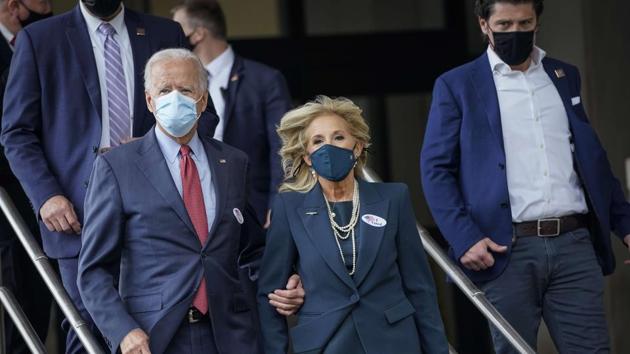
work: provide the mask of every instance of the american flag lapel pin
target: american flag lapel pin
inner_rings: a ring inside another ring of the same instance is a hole
[[[230,79],[231,82],[234,82],[239,80],[239,78],[238,74],[234,74]]]
[[[221,159],[220,158],[219,163],[224,164],[228,161],[225,159]]]
[[[555,69],[554,71],[557,78],[561,78],[565,77],[565,73],[563,69],[559,68],[561,69]]]
[[[145,28],[141,28],[139,26],[136,30],[136,35],[139,36],[145,36]]]

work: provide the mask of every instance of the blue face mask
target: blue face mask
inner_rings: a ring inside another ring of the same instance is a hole
[[[197,111],[196,104],[201,98],[196,101],[189,97],[184,95],[178,91],[174,90],[168,94],[157,98],[156,101],[156,107],[154,115],[162,128],[171,135],[175,137],[181,137],[189,133],[199,117]]]
[[[328,180],[337,182],[343,180],[351,171],[355,164],[356,159],[353,150],[343,148],[328,144],[321,146],[321,147],[311,154],[312,167],[318,175]]]

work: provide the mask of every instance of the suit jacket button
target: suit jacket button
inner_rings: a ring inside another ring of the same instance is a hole
[[[99,147],[97,146],[93,146],[93,153],[97,154],[99,150]]]
[[[359,296],[357,294],[353,294],[350,298],[351,301],[353,302],[357,302],[359,300]]]
[[[499,165],[498,165],[501,170],[504,170],[505,169],[505,165],[503,163],[499,163]]]
[[[501,203],[501,208],[506,209],[508,208],[508,204],[506,203]]]
[[[84,181],[83,185],[85,189],[86,187],[87,189],[89,182],[88,181]]]

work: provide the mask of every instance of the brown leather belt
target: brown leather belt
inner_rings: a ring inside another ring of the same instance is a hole
[[[187,313],[187,316],[188,322],[192,324],[193,323],[204,322],[209,320],[208,314],[203,314],[198,310],[194,307],[190,307]]]
[[[587,227],[588,224],[586,215],[582,214],[576,214],[557,218],[547,218],[513,224],[514,232],[514,237],[525,237],[529,236],[548,237],[554,237],[564,233],[570,232],[580,228]]]

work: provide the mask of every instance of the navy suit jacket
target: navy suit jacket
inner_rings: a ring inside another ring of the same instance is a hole
[[[356,274],[351,277],[342,261],[334,238],[321,188],[317,185],[307,193],[290,192],[277,194],[272,210],[272,219],[259,280],[259,311],[266,354],[287,354],[288,340],[286,321],[268,302],[267,294],[278,288],[282,288],[295,267],[300,276],[307,295],[298,315],[298,325],[290,330],[294,353],[336,353],[340,350],[330,346],[329,341],[346,317],[351,316],[365,348],[369,353],[448,353],[448,347],[438,307],[433,280],[419,236],[407,186],[400,184],[370,183],[359,181],[360,216],[371,214],[387,220],[385,227],[374,227],[360,220],[357,229],[359,244]]]
[[[127,333],[135,328],[142,328],[149,336],[152,353],[162,353],[185,317],[202,276],[206,277],[208,299],[215,340],[220,353],[229,354],[258,353],[258,326],[246,301],[238,275],[238,266],[249,269],[253,279],[257,274],[257,269],[264,245],[264,234],[247,201],[247,158],[244,153],[212,139],[202,138],[210,166],[216,199],[216,217],[209,232],[208,242],[202,246],[175,185],[153,130],[141,139],[116,148],[96,159],[85,201],[85,222],[83,234],[83,245],[79,259],[78,285],[83,302],[114,353]],[[242,224],[236,219],[237,207],[245,219]]]
[[[504,269],[509,259],[513,233],[511,212],[506,173],[504,144],[511,143],[503,140],[499,105],[493,77],[488,58],[486,53],[477,59],[442,75],[436,80],[421,156],[421,174],[425,196],[438,227],[451,246],[450,253],[457,262],[471,246],[485,237],[489,237],[498,244],[508,246],[508,253],[494,254],[495,265],[486,270],[477,272],[465,270],[474,282],[495,279]],[[589,122],[582,103],[572,104],[572,98],[580,96],[581,81],[577,67],[551,58],[543,58],[543,66],[558,91],[566,111],[574,145],[574,166],[581,180],[588,202],[592,218],[591,232],[595,249],[604,274],[610,274],[614,269],[615,263],[610,241],[611,229],[622,237],[630,233],[630,207],[625,200],[619,181],[615,178],[603,147]]]
[[[97,70],[91,42],[85,21],[78,6],[66,13],[35,23],[20,31],[16,43],[13,66],[10,71],[4,103],[1,142],[4,146],[7,159],[29,198],[38,217],[41,206],[52,196],[63,195],[71,201],[81,222],[83,218],[83,202],[92,165],[97,154],[101,136],[101,95]],[[133,136],[142,136],[154,125],[154,117],[146,107],[143,78],[145,64],[153,53],[162,49],[187,46],[187,42],[180,26],[174,21],[137,13],[125,7],[125,19],[133,54],[135,83],[134,88]],[[55,258],[76,257],[80,248],[79,236],[48,231],[40,221],[44,249],[48,256]],[[202,118],[200,131],[208,130],[206,120]]]
[[[225,100],[224,120],[225,120],[223,141],[247,153],[250,162],[251,192],[251,201],[261,222],[265,222],[267,210],[270,206],[270,200],[277,191],[283,177],[282,167],[278,153],[281,146],[281,142],[276,130],[281,118],[291,107],[291,100],[285,79],[279,71],[257,62],[243,58],[237,55],[230,73],[230,79],[227,89],[223,91]]]

